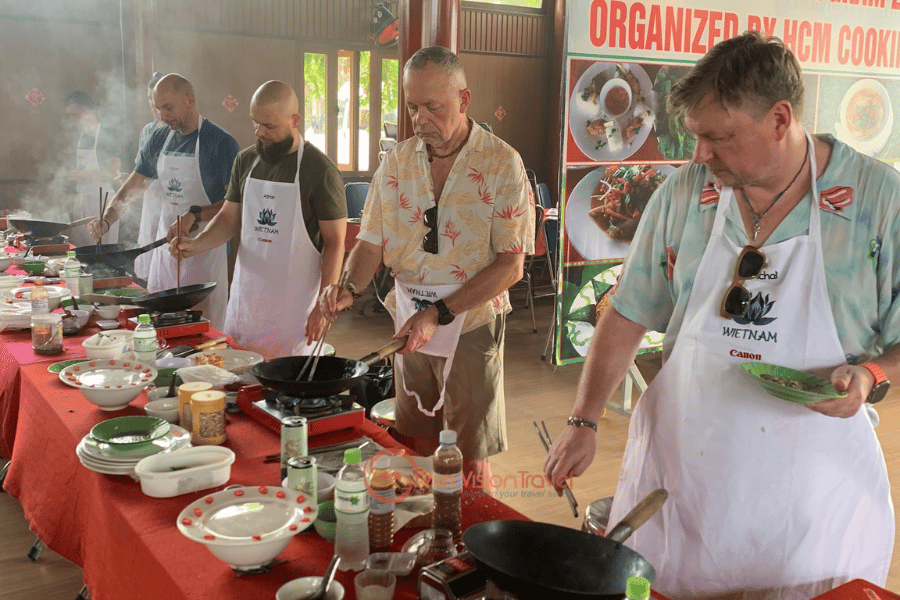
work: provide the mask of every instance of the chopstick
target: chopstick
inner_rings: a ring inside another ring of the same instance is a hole
[[[306,360],[303,367],[297,377],[295,381],[301,381],[306,370],[310,363],[310,359],[312,359],[312,367],[309,374],[308,381],[312,381],[324,343],[325,337],[333,321],[329,321],[326,325],[312,352]],[[349,276],[349,271],[344,271],[339,281],[338,286],[339,290],[343,288]]]
[[[537,423],[533,422],[534,426],[543,445],[548,453],[549,453],[552,447],[552,439],[547,430],[545,423],[542,420],[543,431],[539,428]],[[579,517],[578,511],[577,509],[578,505],[571,490],[568,486],[564,486],[563,490],[572,510],[574,517]]]
[[[100,186],[99,191],[99,203],[100,213],[99,211],[100,230],[101,234],[98,239],[97,243],[97,247],[96,254],[99,255],[102,242],[102,238],[103,234],[102,230],[103,216],[105,212],[106,204],[104,198],[102,186]],[[108,199],[108,192],[107,190],[106,198]]]
[[[180,249],[177,258],[177,282],[176,293],[180,293],[180,274],[181,256]],[[180,213],[177,217],[177,226],[176,246],[180,242],[181,228],[181,216]]]

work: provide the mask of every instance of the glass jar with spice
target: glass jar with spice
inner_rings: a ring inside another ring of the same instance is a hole
[[[192,443],[202,445],[222,444],[226,441],[225,416],[226,401],[224,392],[211,390],[207,391],[196,392],[191,396],[190,405],[192,416]]]

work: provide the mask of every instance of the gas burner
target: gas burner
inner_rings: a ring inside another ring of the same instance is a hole
[[[154,312],[150,314],[151,318],[151,322],[155,328],[168,327],[190,323],[199,322],[203,311],[191,310],[183,311],[164,313]]]
[[[22,242],[25,246],[54,245],[67,243],[67,237],[62,235],[53,236],[51,237],[37,238],[30,235],[24,235]]]
[[[339,412],[341,408],[341,400],[339,396],[335,395],[324,398],[300,398],[288,396],[271,390],[265,390],[264,395],[268,403],[275,405],[287,414],[291,414],[296,416],[319,417],[333,414]],[[271,394],[268,392],[275,392]]]
[[[92,265],[86,266],[85,271],[91,272],[95,281],[100,280],[128,276],[127,271],[123,268],[118,268],[103,264],[97,263]]]

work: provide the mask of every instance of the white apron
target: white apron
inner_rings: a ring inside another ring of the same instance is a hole
[[[761,248],[768,262],[760,278],[743,282],[751,295],[772,305],[758,306],[757,323],[743,324],[720,317],[720,303],[732,279],[739,250],[722,232],[733,191],[723,189],[709,242],[700,263],[681,330],[670,357],[638,403],[630,424],[629,437],[609,522],[614,525],[648,492],[662,486],[671,494],[661,510],[626,542],[657,569],[654,588],[672,599],[714,597],[730,590],[748,590],[731,598],[808,599],[856,577],[884,586],[891,558],[894,534],[893,510],[883,453],[864,410],[847,419],[826,416],[769,395],[739,371],[740,364],[751,359],[827,375],[844,360],[825,286],[813,140],[809,142],[813,186],[809,234]]]
[[[297,153],[297,174],[293,183],[274,182],[252,178],[252,171],[260,161],[257,157],[245,182],[242,203],[241,245],[238,252],[224,331],[242,345],[269,358],[312,353],[312,347],[305,342],[306,322],[317,300],[321,281],[321,255],[306,231],[299,189],[299,167],[302,159],[303,145],[302,140]]]
[[[76,183],[76,199],[72,215],[72,221],[91,216],[97,216],[100,209],[100,188],[103,189],[104,197],[108,191],[110,198],[115,194],[115,190],[111,182],[107,180],[100,166],[97,154],[97,148],[101,126],[99,124],[94,133],[93,147],[85,149],[81,149],[80,138],[76,154],[76,170],[103,175],[102,179],[91,178],[87,181],[80,181]],[[97,244],[89,231],[88,226],[84,225],[68,230],[69,242],[77,247]],[[115,222],[111,227],[102,237],[102,244],[114,244],[118,242],[119,223]]]
[[[141,247],[158,239],[157,233],[163,199],[162,187],[152,181],[143,194],[140,223],[137,244]],[[135,273],[138,278],[148,281],[153,252],[148,252],[138,256],[135,260]],[[158,127],[158,120],[154,130]]]
[[[438,401],[432,410],[425,409],[418,393],[408,389],[406,378],[402,378],[404,389],[407,395],[415,398],[419,411],[428,416],[434,416],[444,403],[446,388],[446,382],[452,367],[454,357],[465,319],[466,313],[457,314],[453,322],[447,325],[439,326],[429,342],[418,349],[417,352],[432,356],[442,357],[446,359],[443,371],[444,381]],[[423,302],[431,303],[449,296],[460,288],[463,284],[429,285],[417,284],[410,286],[396,279],[396,314],[395,333],[419,310],[426,307]],[[402,372],[403,355],[397,354],[395,358],[398,369]]]
[[[211,204],[203,185],[199,164],[200,148],[200,130],[203,120],[200,116],[198,123],[198,135],[193,157],[168,155],[165,150],[173,137],[174,130],[170,131],[157,162],[157,179],[149,185],[154,188],[162,201],[154,237],[151,241],[166,236],[170,226],[193,205]],[[215,281],[217,285],[209,296],[193,308],[202,311],[213,327],[221,331],[225,323],[225,315],[228,293],[227,266],[227,250],[224,244],[209,251],[181,261],[180,283],[181,287]],[[151,251],[151,261],[148,279],[148,292],[153,293],[177,287],[178,280],[177,261],[169,252],[167,244]],[[190,237],[195,237],[207,224],[201,221],[200,228]]]

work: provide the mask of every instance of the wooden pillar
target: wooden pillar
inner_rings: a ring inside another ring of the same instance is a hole
[[[400,84],[398,103],[398,142],[413,136],[412,126],[405,108],[404,92],[402,84],[403,74],[403,67],[408,59],[417,51],[423,47],[434,45],[444,46],[458,54],[459,33],[460,0],[400,0],[399,11],[400,28],[399,33],[399,46]]]

